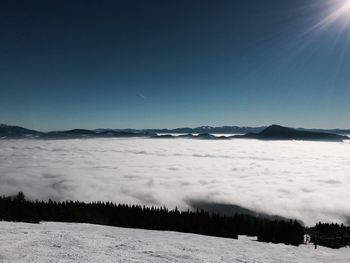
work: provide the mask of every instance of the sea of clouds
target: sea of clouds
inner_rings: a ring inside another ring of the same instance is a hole
[[[192,201],[237,205],[260,212],[301,219],[307,224],[313,224],[318,221],[329,221],[346,222],[350,216],[350,142],[267,141],[249,140],[242,139],[228,140],[160,139],[149,139],[145,138],[125,139],[109,139],[36,140],[0,140],[0,195],[10,195],[22,191],[29,197],[34,199],[77,200],[85,201],[106,200],[124,203],[155,205],[164,205],[171,207],[187,208]]]

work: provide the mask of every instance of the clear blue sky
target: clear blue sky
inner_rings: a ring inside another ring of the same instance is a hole
[[[350,128],[350,12],[325,25],[317,26],[340,0],[211,0],[180,0],[138,1],[134,0],[114,1],[95,0],[29,1],[1,0],[0,20],[0,123],[14,124],[41,130],[108,127],[113,128],[154,128],[208,125],[243,125],[258,126],[274,123],[290,126],[324,128]]]

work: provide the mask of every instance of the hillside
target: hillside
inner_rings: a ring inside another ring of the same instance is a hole
[[[26,262],[30,263],[49,262],[106,262],[202,262],[233,262],[268,263],[272,262],[287,263],[311,263],[348,262],[349,249],[345,248],[337,250],[321,247],[315,250],[311,244],[297,247],[278,244],[272,244],[254,241],[255,238],[241,237],[237,240],[203,236],[199,235],[162,231],[153,231],[82,224],[52,223],[32,224],[20,223],[0,222],[0,263],[15,263]]]

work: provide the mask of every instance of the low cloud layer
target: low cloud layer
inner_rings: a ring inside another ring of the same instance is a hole
[[[0,194],[7,195],[22,191],[30,198],[63,200],[68,199],[87,201],[100,200],[109,200],[117,202],[186,208],[191,201],[211,203],[232,204],[260,212],[301,219],[307,224],[313,224],[318,220],[344,222],[350,215],[350,143],[239,140],[221,141],[213,141],[182,139],[137,139],[46,140],[0,140]]]

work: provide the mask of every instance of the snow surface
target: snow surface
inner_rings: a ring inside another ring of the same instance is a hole
[[[337,250],[321,247],[315,250],[312,244],[296,247],[279,244],[273,244],[258,242],[252,238],[240,236],[239,240],[211,237],[198,235],[164,231],[154,231],[113,227],[84,224],[52,223],[31,224],[23,223],[0,222],[0,263],[7,263],[29,262],[33,263],[46,262],[91,262],[95,263],[110,262],[230,262],[264,263],[268,262],[283,263],[338,262],[349,262],[350,254],[350,248],[344,248]]]

